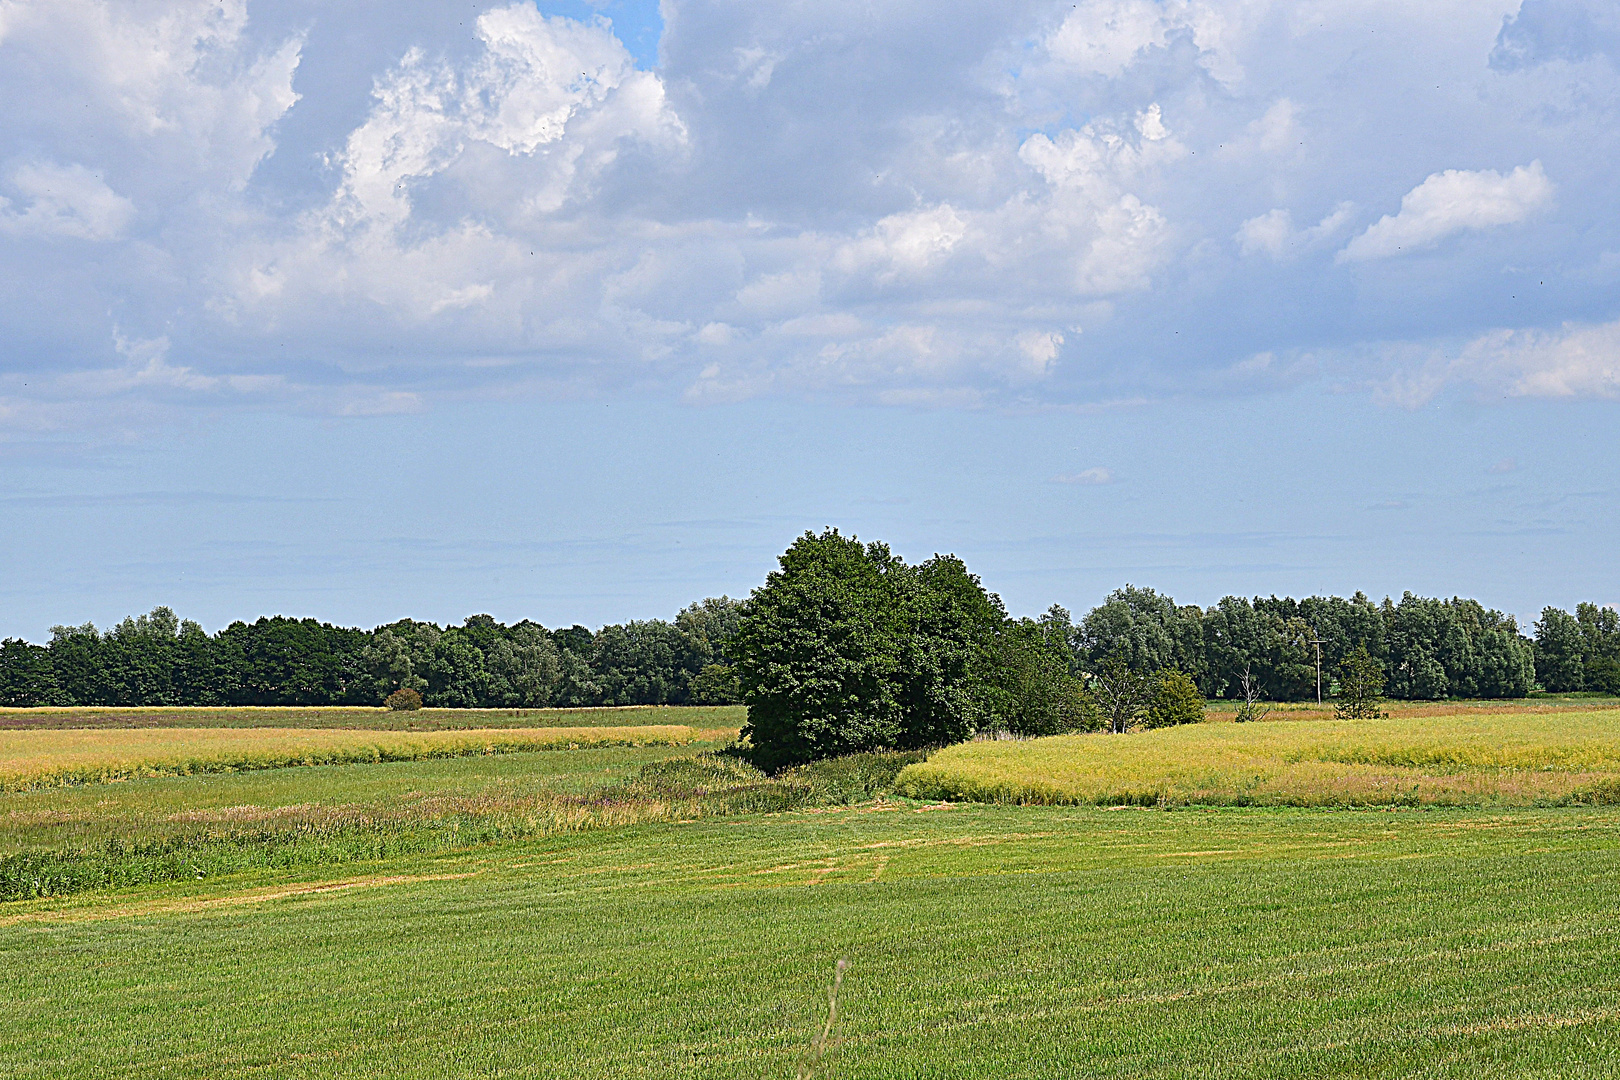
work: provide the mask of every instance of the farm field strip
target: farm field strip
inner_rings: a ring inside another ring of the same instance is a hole
[[[157,727],[206,728],[351,728],[365,730],[418,731],[549,727],[613,727],[679,724],[701,728],[741,728],[747,717],[743,706],[640,706],[514,709],[466,709],[428,708],[412,711],[393,711],[377,706],[77,706],[67,707],[0,708],[0,731],[66,728],[142,728]]]
[[[157,1070],[179,1077],[517,1075],[543,1077],[789,1077],[825,1012],[825,985],[835,959],[850,960],[829,1076],[1094,1077],[1598,1077],[1620,1070],[1620,984],[1611,961],[1620,944],[1620,812],[1605,808],[1500,811],[1106,810],[1099,808],[905,805],[631,828],[518,842],[311,875],[272,871],[6,906],[0,928],[1,1058],[16,1079]]]
[[[407,732],[302,728],[183,728],[0,730],[0,790],[19,790],[69,784],[118,781],[129,778],[348,763],[396,761],[593,746],[682,745],[731,737],[735,729],[705,730],[685,725],[649,725],[645,726],[526,728]]]
[[[1295,721],[1240,724],[1205,723],[1122,736],[1076,735],[1021,741],[983,741],[949,747],[902,772],[898,790],[912,797],[1038,803],[1150,804],[1163,801],[1223,805],[1534,805],[1543,803],[1620,801],[1620,714],[1613,711],[1485,713],[1393,718],[1364,721]]]

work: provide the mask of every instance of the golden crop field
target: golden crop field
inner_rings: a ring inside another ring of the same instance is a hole
[[[18,790],[75,783],[114,781],[143,776],[180,775],[297,766],[410,760],[576,747],[676,745],[734,737],[735,729],[710,730],[684,725],[645,725],[641,726],[516,728],[409,732],[306,728],[177,728],[0,730],[0,790]]]
[[[898,790],[918,798],[1045,804],[1116,804],[1195,803],[1225,805],[1520,805],[1620,802],[1620,711],[1492,712],[1438,716],[1411,716],[1362,721],[1309,720],[1250,723],[1206,723],[1126,735],[1086,734],[1017,741],[981,741],[947,748],[901,773]]]

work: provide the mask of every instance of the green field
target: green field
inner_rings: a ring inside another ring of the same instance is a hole
[[[207,875],[0,904],[0,1078],[159,1075],[167,1077],[792,1077],[826,1016],[826,988],[837,960],[848,959],[834,1049],[818,1077],[1595,1077],[1620,1075],[1620,808],[1604,806],[1343,809],[1036,806],[874,799],[838,765],[768,781],[722,759],[690,760],[693,747],[617,747],[145,779],[0,794],[0,857],[106,850],[202,839],[199,869],[215,841],[297,857],[207,864]],[[343,835],[411,836],[445,819],[472,824],[445,844],[343,847]],[[535,815],[563,806],[602,816],[570,825]],[[1247,727],[1304,732],[1312,721]]]

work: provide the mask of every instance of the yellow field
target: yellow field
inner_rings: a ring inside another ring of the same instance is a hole
[[[113,781],[141,776],[181,775],[294,766],[409,760],[572,747],[674,745],[734,737],[735,729],[709,730],[683,725],[517,728],[413,732],[287,728],[178,728],[30,730],[0,731],[0,790],[18,790],[74,783]]]
[[[1225,805],[1530,805],[1556,803],[1620,802],[1620,711],[1530,712],[1411,717],[1353,722],[1317,720],[1241,724],[1207,723],[1127,735],[1075,735],[1020,741],[981,741],[948,748],[902,772],[898,790],[918,798],[1048,804],[1113,804],[1198,803]]]

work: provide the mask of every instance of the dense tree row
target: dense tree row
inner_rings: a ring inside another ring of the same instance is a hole
[[[1582,602],[1574,615],[1553,607],[1545,608],[1535,627],[1535,666],[1538,680],[1548,691],[1561,692],[1594,691],[1620,695],[1620,613],[1613,609]]]
[[[0,643],[0,705],[370,705],[399,688],[416,689],[430,707],[504,707],[751,702],[754,725],[781,723],[818,747],[814,722],[847,732],[841,716],[871,729],[857,741],[886,745],[928,745],[993,725],[1033,734],[1113,722],[1098,697],[1110,667],[1142,677],[1180,671],[1205,697],[1235,699],[1250,694],[1278,702],[1334,695],[1336,676],[1352,653],[1365,648],[1393,698],[1520,697],[1534,689],[1620,693],[1620,614],[1584,603],[1572,614],[1548,607],[1527,639],[1511,617],[1463,599],[1336,597],[1225,599],[1211,606],[1180,605],[1151,589],[1125,586],[1076,621],[1056,605],[1039,619],[1014,620],[957,558],[944,556],[910,567],[880,544],[863,545],[831,530],[799,539],[749,602],[710,598],[685,609],[673,619],[550,630],[529,620],[506,626],[483,614],[450,628],[406,619],[368,631],[282,617],[237,622],[212,635],[164,607],[101,632],[93,626],[57,627],[44,647],[13,639]],[[821,716],[802,732],[800,718]]]
[[[408,619],[367,631],[281,617],[234,623],[213,636],[164,607],[101,632],[91,625],[54,628],[51,642],[43,647],[12,638],[0,644],[0,705],[375,705],[396,688],[413,688],[434,707],[519,707],[736,702],[735,679],[725,665],[724,643],[735,631],[742,604],[722,596],[689,606],[672,621],[652,620],[607,626],[594,633],[581,625],[554,631],[528,621],[506,626],[482,614],[450,628]]]
[[[1359,592],[1354,597],[1258,598],[1227,597],[1207,608],[1183,606],[1152,590],[1127,586],[1087,613],[1071,634],[1078,662],[1094,666],[1115,657],[1137,671],[1166,667],[1189,673],[1208,698],[1238,698],[1245,675],[1271,700],[1304,700],[1316,697],[1320,676],[1323,696],[1332,696],[1334,672],[1360,646],[1382,665],[1390,697],[1413,699],[1523,697],[1536,685],[1538,649],[1521,634],[1514,618],[1465,599],[1438,600],[1405,594],[1397,604],[1387,598],[1378,605]]]

